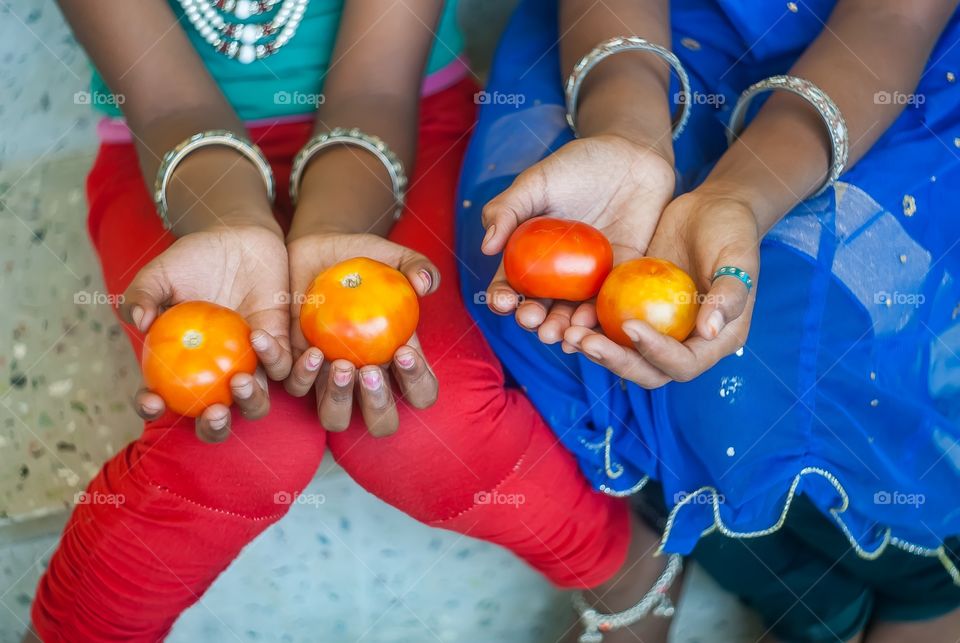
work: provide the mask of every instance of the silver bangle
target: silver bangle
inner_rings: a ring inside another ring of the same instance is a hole
[[[269,164],[258,146],[245,137],[226,130],[208,130],[194,135],[185,140],[164,155],[157,173],[154,186],[154,200],[165,229],[170,230],[172,226],[169,216],[167,197],[166,193],[171,177],[178,166],[188,155],[201,148],[212,146],[225,146],[236,150],[253,163],[262,176],[267,192],[268,199],[273,202],[275,194],[273,173]]]
[[[679,78],[681,89],[679,112],[673,119],[672,136],[674,140],[678,138],[686,126],[689,119],[692,101],[689,77],[676,55],[667,49],[635,36],[625,36],[610,39],[601,43],[579,60],[568,79],[565,86],[567,122],[576,135],[576,119],[578,95],[584,78],[601,61],[614,54],[626,51],[646,51],[657,55],[670,65]]]
[[[743,129],[748,106],[756,95],[765,91],[782,90],[790,92],[801,97],[812,105],[817,111],[827,128],[831,145],[831,165],[825,182],[813,196],[819,196],[838,180],[844,169],[848,159],[849,149],[848,130],[841,112],[835,102],[822,90],[810,81],[798,77],[786,75],[776,75],[757,82],[746,89],[740,96],[731,114],[727,132],[728,145],[733,143]]]
[[[399,219],[404,209],[407,180],[402,163],[385,142],[377,136],[369,135],[356,128],[336,128],[315,136],[302,148],[293,161],[289,186],[291,203],[296,205],[299,195],[299,188],[305,168],[315,155],[325,148],[335,145],[352,145],[367,150],[383,163],[388,172],[397,206],[394,215],[394,220]]]

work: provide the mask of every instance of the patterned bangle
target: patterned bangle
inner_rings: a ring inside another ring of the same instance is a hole
[[[302,148],[293,161],[289,185],[291,202],[295,205],[298,201],[300,184],[304,170],[313,157],[326,147],[343,144],[360,147],[372,153],[385,166],[390,177],[395,200],[397,205],[393,219],[399,219],[404,209],[407,180],[402,163],[381,138],[366,134],[358,129],[334,128],[328,132],[322,133],[314,137]]]
[[[672,135],[674,141],[678,138],[686,126],[690,116],[691,102],[691,93],[689,77],[676,55],[667,49],[635,36],[625,36],[610,39],[601,43],[579,60],[568,79],[565,86],[567,122],[576,135],[576,118],[578,97],[583,80],[590,71],[601,61],[614,54],[626,51],[645,51],[653,53],[667,62],[678,76],[681,87],[679,111],[673,118]]]
[[[765,91],[782,90],[798,95],[811,104],[817,111],[827,128],[831,144],[831,166],[825,182],[813,196],[819,196],[838,180],[844,169],[848,159],[849,147],[848,133],[845,121],[837,105],[825,92],[808,80],[788,75],[776,75],[757,82],[746,89],[739,98],[732,112],[727,131],[728,144],[732,144],[743,129],[748,106],[756,95]]]
[[[194,135],[185,140],[164,155],[157,173],[154,186],[154,201],[165,229],[170,230],[173,224],[169,219],[168,205],[166,192],[171,178],[178,165],[191,153],[204,147],[215,146],[225,146],[236,150],[253,163],[263,178],[267,192],[268,199],[272,202],[274,198],[274,177],[269,164],[260,149],[247,138],[226,130],[208,130]]]

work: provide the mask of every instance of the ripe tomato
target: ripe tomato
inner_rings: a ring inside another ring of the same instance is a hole
[[[699,308],[695,283],[687,273],[669,261],[650,257],[643,257],[617,265],[606,279],[598,295],[596,305],[598,319],[605,334],[617,343],[630,348],[634,345],[622,329],[622,323],[632,319],[643,320],[660,332],[668,335],[679,341],[685,340],[694,329]]]
[[[233,400],[229,382],[233,375],[243,372],[252,374],[257,366],[257,358],[250,341],[251,329],[239,314],[227,308],[206,301],[191,301],[178,304],[161,314],[151,326],[144,340],[142,366],[146,387],[163,398],[168,408],[181,415],[196,418],[203,410],[216,403],[230,405]]]
[[[508,283],[519,293],[528,297],[576,301],[583,301],[595,296],[612,267],[613,255],[611,245],[599,230],[584,223],[545,217],[536,217],[521,224],[510,237],[505,248],[503,260]]]
[[[401,272],[378,261],[364,257],[357,257],[334,265],[318,275],[308,289],[300,313],[300,323],[303,334],[310,343],[322,351],[326,360],[346,359],[358,367],[389,363],[397,349],[408,341],[415,332],[419,319],[419,306],[416,292]]]

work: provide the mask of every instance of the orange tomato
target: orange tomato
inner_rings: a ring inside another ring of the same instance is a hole
[[[257,366],[257,358],[250,341],[251,329],[239,314],[227,308],[206,301],[190,301],[177,304],[160,315],[151,326],[144,340],[142,360],[142,368],[146,387],[161,396],[169,409],[183,416],[196,417],[205,409],[216,403],[231,405],[233,400],[229,382],[236,373],[253,373]]]
[[[536,217],[521,224],[510,237],[505,248],[503,260],[508,283],[519,293],[528,297],[576,301],[583,301],[595,296],[612,267],[613,253],[610,243],[600,231],[586,223],[545,217]]]
[[[308,342],[322,351],[326,360],[345,359],[358,366],[386,364],[391,361],[396,350],[407,342],[415,332],[419,319],[419,306],[416,292],[403,274],[390,266],[366,257],[357,257],[339,263],[329,268],[316,277],[308,289],[300,313],[301,329]]]
[[[596,305],[598,319],[605,334],[617,343],[630,348],[634,345],[622,329],[623,322],[634,319],[645,321],[660,332],[668,335],[679,341],[685,340],[694,329],[699,308],[696,286],[689,275],[669,261],[650,257],[644,257],[622,263],[612,270],[599,292]]]

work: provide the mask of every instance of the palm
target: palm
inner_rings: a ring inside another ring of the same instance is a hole
[[[243,316],[253,328],[261,328],[277,338],[286,338],[289,320],[285,294],[288,290],[286,250],[282,239],[274,232],[255,226],[198,232],[182,237],[144,269],[142,276],[164,283],[168,302],[172,304],[190,300],[210,301],[235,310]]]

